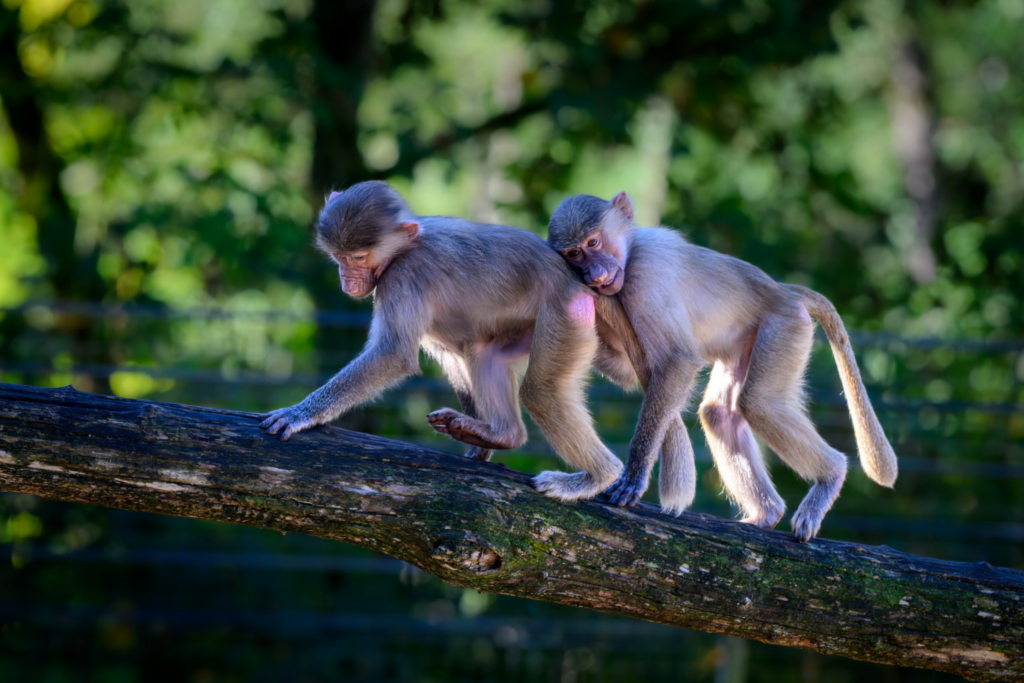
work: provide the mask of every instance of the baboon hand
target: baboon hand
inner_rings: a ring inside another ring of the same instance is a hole
[[[620,476],[621,477],[604,492],[610,497],[610,503],[617,506],[634,507],[647,489],[649,483],[648,479],[631,476],[627,472]]]
[[[266,414],[260,415],[261,422],[259,426],[270,434],[280,434],[280,441],[286,441],[294,434],[320,424],[320,420],[316,419],[314,412],[304,402],[293,406],[272,411]]]

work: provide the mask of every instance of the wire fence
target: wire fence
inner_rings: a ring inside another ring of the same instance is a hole
[[[384,681],[395,662],[408,662],[418,681],[425,666],[442,672],[440,680],[630,680],[618,666],[647,681],[692,679],[695,666],[707,666],[725,681],[731,664],[754,658],[800,657],[805,673],[821,665],[818,654],[730,650],[732,641],[633,620],[542,610],[523,617],[517,603],[503,602],[481,614],[419,613],[423,600],[453,601],[440,581],[403,562],[386,557],[353,555],[351,549],[310,538],[279,548],[257,530],[216,531],[187,522],[120,511],[97,511],[94,522],[75,521],[75,509],[0,493],[0,511],[9,525],[21,509],[37,513],[47,534],[13,543],[0,543],[0,557],[39,576],[23,593],[14,588],[0,596],[0,624],[21,624],[27,635],[22,645],[38,657],[49,657],[48,640],[64,642],[70,657],[92,658],[88,639],[125,632],[159,650],[169,638],[183,643],[199,634],[231,634],[224,657],[237,657],[268,642],[291,644],[303,657],[378,666],[369,678]],[[1024,403],[1018,400],[1024,356],[1024,340],[909,338],[864,330],[849,335],[863,360],[873,351],[900,365],[897,380],[869,385],[871,400],[898,453],[901,478],[895,493],[883,492],[859,475],[851,476],[822,533],[829,537],[890,546],[916,554],[1024,567],[1024,512],[1011,502],[1024,500]],[[159,305],[37,301],[0,311],[0,379],[48,384],[84,377],[113,381],[126,375],[143,376],[166,387],[151,398],[250,407],[284,403],[322,384],[358,352],[371,318],[371,310],[281,311],[216,308],[172,309]],[[411,377],[354,417],[351,426],[437,450],[460,451],[462,446],[430,432],[420,414],[455,400],[450,384],[426,365],[427,375]],[[856,452],[846,405],[827,359],[814,366],[810,392],[814,420],[829,443],[851,454]],[[331,344],[303,346],[303,361],[271,371],[254,364],[221,365],[218,349],[247,344],[251,337],[280,340],[331,329]],[[640,397],[598,380],[588,387],[591,406],[609,448],[623,459]],[[933,399],[918,386],[939,376],[944,362],[962,376],[984,361],[1012,374],[1008,400],[992,400],[967,392]],[[711,455],[694,428],[692,433],[699,477],[697,511],[731,519],[736,514],[717,483]],[[558,467],[557,457],[531,424],[529,442],[504,458],[517,469]],[[774,467],[780,494],[794,505],[807,487],[782,468]],[[391,596],[386,603],[316,603],[341,593],[347,602],[375,589]],[[174,333],[183,329],[199,339],[199,352],[176,351]],[[82,596],[61,602],[52,591],[62,581],[81,585]],[[150,585],[170,585],[208,598],[174,598],[151,591]],[[922,380],[913,367],[929,356],[943,359]],[[472,670],[463,654],[471,651],[491,663]],[[282,608],[266,607],[265,596],[280,592]],[[692,411],[684,417],[691,428],[698,424]],[[203,349],[205,336],[220,343]],[[418,598],[402,593],[415,585]],[[91,523],[105,530],[83,532]]]
[[[955,398],[939,401],[907,396],[873,387],[872,400],[888,432],[901,435],[900,469],[903,474],[948,481],[989,480],[1001,486],[1024,479],[1024,445],[1010,433],[1024,414],[1024,403],[1017,401],[994,402]],[[41,346],[16,359],[0,357],[0,371],[6,376],[84,375],[109,379],[120,373],[142,374],[156,380],[171,380],[180,388],[236,390],[282,390],[313,389],[334,373],[300,370],[275,374],[257,370],[198,367],[170,367],[59,361],[44,356]],[[163,322],[228,321],[283,324],[309,323],[319,328],[349,328],[354,338],[361,337],[371,318],[370,310],[335,310],[301,313],[277,310],[240,310],[220,308],[172,309],[159,305],[37,301],[0,310],[0,319],[22,316],[27,319],[41,315],[72,316],[95,322]],[[921,537],[972,544],[1024,542],[1024,527],[1019,516],[1009,521],[951,521],[948,509],[942,519],[926,520],[904,514],[854,515],[831,514],[828,528],[853,535],[864,534],[910,538]],[[313,568],[358,572],[364,565],[353,559],[272,558],[268,556],[203,555],[186,550],[110,551],[96,548],[66,555],[32,547],[30,554],[39,559],[85,563],[135,563],[180,566],[195,563],[226,567],[241,563],[248,567]],[[993,355],[1014,354],[1008,367],[1016,367],[1024,355],[1024,340],[910,339],[883,333],[851,332],[856,348],[882,348],[895,355],[912,351],[948,351],[958,354]],[[811,392],[817,424],[828,432],[829,440],[854,449],[845,400],[836,391],[816,390]],[[428,405],[453,398],[449,383],[440,377],[410,377],[399,390],[390,392],[375,404],[373,411],[401,411],[411,395],[423,395]],[[592,405],[622,405],[627,413],[639,403],[638,395],[626,395],[609,383],[597,382],[589,388]],[[444,450],[459,449],[448,440],[391,423],[390,435],[422,446]],[[557,459],[543,439],[533,438],[516,452],[548,465]],[[977,416],[983,426],[940,431],[938,419],[967,420]],[[706,469],[713,463],[709,450],[695,441],[695,458]],[[628,453],[628,442],[609,439],[608,447],[622,458]],[[122,329],[128,343],[147,343],[153,331],[136,338]],[[331,356],[340,366],[352,358],[355,351]],[[365,565],[396,570],[397,565],[386,560]],[[728,506],[721,500],[713,511],[728,516]],[[919,417],[925,415],[939,416],[926,426]],[[696,423],[691,413],[686,422]]]
[[[245,320],[279,322],[310,322],[322,327],[367,327],[372,317],[371,310],[327,310],[303,312],[276,310],[253,310],[218,308],[194,308],[176,309],[154,304],[114,304],[84,301],[33,301],[12,307],[0,308],[0,313],[22,315],[40,311],[91,318],[124,319],[140,319],[161,321],[180,320]],[[885,347],[898,346],[923,349],[945,349],[983,353],[1007,353],[1024,351],[1024,340],[1004,339],[979,340],[975,339],[952,339],[928,337],[910,338],[882,332],[850,331],[850,337],[860,347]],[[819,336],[819,341],[826,341],[823,336]]]

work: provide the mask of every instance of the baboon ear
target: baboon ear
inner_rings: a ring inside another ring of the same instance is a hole
[[[332,191],[329,196],[326,203],[328,203],[328,204],[341,194],[340,192],[336,191]]]
[[[613,206],[623,213],[623,214],[628,220],[632,221],[634,217],[634,212],[632,204],[627,194],[623,191],[616,195],[611,202]]]
[[[410,241],[415,240],[419,233],[419,223],[415,222],[404,222],[399,225],[399,230],[405,233]]]

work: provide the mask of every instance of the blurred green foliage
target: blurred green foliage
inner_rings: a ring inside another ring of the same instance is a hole
[[[643,220],[682,227],[694,241],[751,260],[778,278],[812,285],[833,298],[853,328],[910,337],[1012,339],[1020,333],[1024,132],[1018,41],[1024,8],[1019,1],[919,3],[661,3],[381,2],[364,22],[336,28],[339,40],[365,31],[368,57],[335,62],[323,8],[299,1],[65,2],[5,0],[4,39],[17,52],[5,53],[1,95],[7,116],[0,124],[1,305],[59,298],[148,303],[177,310],[214,306],[244,312],[346,307],[330,272],[310,248],[308,227],[325,191],[373,176],[394,181],[417,210],[512,223],[542,232],[549,212],[567,194],[632,192]],[[941,211],[926,245],[935,262],[933,277],[916,281],[906,263],[915,245],[915,203],[908,199],[894,125],[898,55],[909,41],[926,51],[927,96],[919,108],[931,128]],[[266,371],[309,366],[308,331],[249,327],[243,335],[207,347],[204,332],[182,334],[170,348],[138,349],[115,362],[166,365],[178,360]],[[1022,370],[994,358],[989,371],[958,396],[1017,401]],[[326,161],[339,147],[319,132],[344,107],[352,109],[351,145],[361,153],[340,172]]]
[[[865,378],[903,463],[894,494],[853,473],[824,534],[941,557],[1024,567],[1024,305],[1024,0],[627,1],[497,0],[1,0],[0,28],[0,380],[263,411],[297,401],[359,351],[369,308],[341,296],[333,271],[311,247],[310,224],[327,191],[373,177],[393,182],[417,210],[513,224],[543,233],[550,211],[568,194],[631,192],[641,221],[679,227],[693,241],[751,261],[778,279],[809,285],[831,297],[854,333]],[[24,679],[43,655],[49,662],[34,680],[238,680],[274,680],[297,671],[308,680],[580,680],[721,679],[727,646],[710,637],[660,631],[544,605],[478,596],[405,574],[304,573],[284,566],[246,571],[247,557],[352,556],[355,551],[316,541],[8,496],[0,500],[0,540],[11,556],[0,572],[0,681]],[[340,424],[447,448],[424,423],[424,413],[455,400],[426,362],[424,375]],[[750,649],[750,681],[942,678],[759,646]],[[852,441],[831,358],[821,347],[811,366],[815,419],[830,442],[851,453]],[[631,433],[637,402],[598,382],[591,401],[602,434],[620,454]],[[731,515],[696,429],[701,484],[696,510]],[[514,640],[528,617],[568,635],[591,619],[627,635]],[[535,433],[527,450],[502,457],[509,466],[534,471],[556,464]],[[123,559],[139,548],[199,553],[193,566]],[[776,481],[792,508],[806,487],[778,466]],[[349,628],[322,619],[347,609],[357,617]],[[202,552],[234,552],[226,569]]]

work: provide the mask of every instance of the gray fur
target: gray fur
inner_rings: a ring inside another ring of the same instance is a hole
[[[561,202],[550,219],[549,234],[549,244],[560,252],[581,241],[601,225],[604,216],[609,209],[609,202],[590,195],[575,195]]]
[[[386,183],[379,181],[368,181],[354,185],[340,193],[327,203],[319,215],[316,228],[318,246],[327,253],[332,249],[344,252],[370,249],[378,244],[380,237],[380,226],[394,224],[410,211],[401,196]]]

